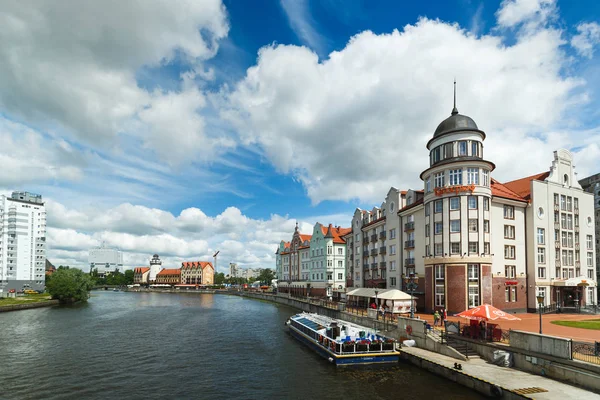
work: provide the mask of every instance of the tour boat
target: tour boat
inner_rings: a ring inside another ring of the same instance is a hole
[[[293,316],[286,322],[292,335],[297,339],[337,366],[371,364],[398,363],[400,354],[396,349],[396,341],[377,334],[375,330],[344,321],[331,318],[313,313],[301,313]]]

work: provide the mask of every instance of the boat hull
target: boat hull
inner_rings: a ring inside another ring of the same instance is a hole
[[[299,341],[314,351],[321,356],[337,366],[362,365],[399,363],[400,353],[395,351],[394,352],[359,354],[344,354],[340,355],[330,351],[290,325],[289,327],[289,331],[292,336]]]

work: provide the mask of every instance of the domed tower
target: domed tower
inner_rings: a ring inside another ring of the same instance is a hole
[[[459,114],[456,105],[456,82],[454,82],[454,107],[450,116],[439,124],[427,146],[430,153],[430,167],[421,173],[420,177],[424,182],[425,263],[426,309],[444,308],[453,311],[459,311],[491,301],[491,268],[492,260],[490,252],[490,203],[491,199],[490,174],[495,168],[493,163],[483,158],[485,134],[470,117]]]
[[[161,271],[162,267],[162,262],[158,255],[154,254],[152,259],[150,261],[150,269],[149,278],[148,276],[149,283],[153,283],[156,279],[157,274]]]

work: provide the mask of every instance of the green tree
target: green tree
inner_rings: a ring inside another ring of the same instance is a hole
[[[125,283],[126,285],[130,285],[133,284],[134,280],[134,271],[132,270],[126,270],[124,274],[125,278]]]
[[[219,285],[225,283],[225,277],[224,273],[220,272],[222,273],[215,273],[214,278],[214,284]]]
[[[257,278],[261,283],[262,284],[267,285],[271,285],[271,281],[275,278],[275,274],[273,270],[269,268],[267,268],[261,270]]]
[[[90,291],[95,283],[89,275],[76,268],[72,269],[67,268],[59,269],[51,275],[51,279],[46,283],[46,287],[53,299],[57,299],[62,303],[70,303],[78,301],[87,301]]]

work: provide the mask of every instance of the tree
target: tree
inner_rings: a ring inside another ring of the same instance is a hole
[[[50,280],[46,283],[46,287],[53,299],[57,299],[62,303],[70,303],[80,301],[86,301],[89,297],[89,293],[94,284],[93,279],[87,274],[78,269],[62,268],[53,273]]]
[[[126,285],[130,285],[133,284],[134,280],[134,271],[132,270],[126,270],[124,274],[125,276],[125,283]]]
[[[269,268],[266,268],[261,270],[257,278],[262,284],[267,285],[271,285],[272,280],[275,279],[275,274],[273,270]]]
[[[225,277],[224,273],[220,272],[222,273],[215,273],[214,276],[214,284],[219,285],[223,284],[225,281]]]

